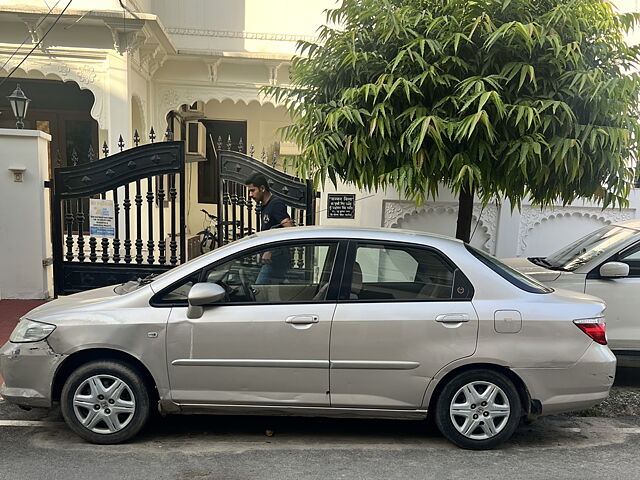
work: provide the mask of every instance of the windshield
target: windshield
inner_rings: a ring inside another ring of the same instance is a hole
[[[134,280],[129,281],[119,285],[114,288],[114,292],[118,295],[123,295],[129,293],[138,289],[165,275],[165,274],[169,272],[165,272],[160,275],[156,274],[152,274],[145,277],[144,278],[140,277]]]
[[[191,259],[187,262],[171,268],[160,274],[142,275],[127,282],[120,284],[114,288],[114,292],[118,295],[123,295],[135,291],[143,286],[161,279],[171,274],[175,273],[175,268],[183,268],[190,264],[203,258],[202,255]],[[215,251],[219,253],[238,245],[241,242],[245,242],[255,238],[257,234],[251,234],[253,235],[246,236],[233,242],[218,248]]]
[[[545,260],[551,268],[562,270],[572,271],[598,257],[612,253],[620,246],[632,237],[638,234],[638,231],[624,227],[612,225],[608,225],[570,244],[564,248],[549,256]]]

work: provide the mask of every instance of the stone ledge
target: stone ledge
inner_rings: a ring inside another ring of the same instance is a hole
[[[51,135],[48,134],[39,130],[15,129],[0,128],[0,136],[17,137],[39,137],[45,139],[43,140],[51,141]]]

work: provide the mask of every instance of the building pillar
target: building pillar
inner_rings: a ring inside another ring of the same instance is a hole
[[[0,299],[43,299],[51,297],[53,293],[53,279],[50,198],[49,190],[44,188],[44,181],[49,179],[48,166],[48,145],[52,136],[37,130],[0,129],[0,243]]]
[[[126,144],[125,148],[131,148],[131,111],[129,95],[128,67],[127,54],[123,55],[112,53],[108,57],[107,81],[108,85],[109,127],[107,142],[110,150],[113,153],[119,151],[118,144],[118,139],[121,134]]]
[[[504,258],[515,257],[517,254],[521,216],[520,212],[517,208],[511,213],[511,202],[507,199],[503,199],[500,208],[497,228],[497,232],[495,256],[498,258]]]

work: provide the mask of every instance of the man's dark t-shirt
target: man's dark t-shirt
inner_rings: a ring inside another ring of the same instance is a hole
[[[271,260],[269,264],[262,265],[260,272],[256,280],[256,284],[262,284],[279,283],[283,280],[290,265],[290,253],[289,248],[285,247],[271,249]],[[261,215],[263,231],[278,227],[283,220],[290,217],[287,211],[286,204],[279,198],[272,195],[267,203],[262,206]]]
[[[262,222],[262,230],[268,230],[280,224],[285,219],[291,217],[288,213],[286,205],[284,201],[272,194],[272,196],[266,204],[262,206],[261,214]]]

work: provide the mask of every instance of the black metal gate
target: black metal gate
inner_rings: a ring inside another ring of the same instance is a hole
[[[120,136],[120,152],[108,157],[108,147],[104,146],[105,159],[94,160],[92,151],[86,163],[55,169],[53,185],[53,222],[52,227],[53,243],[54,289],[55,295],[65,295],[163,272],[185,261],[186,257],[184,168],[185,158],[183,142],[175,141],[152,143],[122,151],[124,145]],[[115,230],[104,234],[90,235],[88,206],[91,198],[113,201]],[[151,131],[151,141],[156,137]]]
[[[218,175],[221,183],[218,213],[217,236],[219,246],[261,230],[260,212],[261,207],[248,196],[245,183],[247,179],[258,173],[263,174],[269,184],[271,192],[281,198],[289,207],[291,218],[296,226],[315,225],[316,195],[311,181],[297,178],[286,174],[241,152],[226,150],[220,150],[221,139],[218,139],[219,170]],[[242,147],[242,140],[238,143]]]

